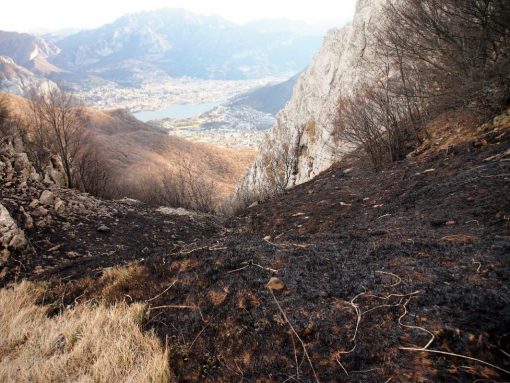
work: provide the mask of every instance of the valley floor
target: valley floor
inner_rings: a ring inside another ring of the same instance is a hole
[[[151,208],[131,200],[104,202],[69,190],[53,189],[52,193],[63,201],[63,208],[44,207],[45,212],[32,200],[40,197],[40,186],[1,182],[1,202],[25,230],[32,250],[10,254],[0,280],[2,286],[26,278],[46,288],[44,301],[53,315],[90,302],[137,302],[147,305],[147,316],[141,325],[144,330],[152,330],[169,349],[169,364],[173,381],[248,382],[501,382],[510,378],[510,194],[510,118],[505,125],[485,131],[469,142],[434,149],[392,165],[378,173],[342,162],[309,182],[227,220],[212,216]],[[27,214],[35,220],[32,228],[26,227]],[[112,267],[124,273],[111,274]]]

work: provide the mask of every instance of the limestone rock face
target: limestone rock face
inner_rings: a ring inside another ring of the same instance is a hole
[[[20,182],[30,180],[38,182],[43,181],[48,185],[54,184],[60,186],[64,186],[67,184],[64,170],[60,160],[55,155],[51,155],[47,163],[43,165],[43,170],[40,172],[37,171],[30,160],[26,150],[21,139],[16,131],[8,132],[6,137],[0,137],[0,180],[9,181],[16,180]]]
[[[247,190],[256,190],[268,176],[263,157],[272,155],[277,149],[285,146],[294,148],[294,167],[288,187],[308,181],[322,171],[326,169],[350,148],[340,142],[335,142],[331,136],[335,117],[335,111],[339,97],[350,93],[360,81],[367,81],[370,76],[369,62],[371,53],[368,47],[371,29],[375,26],[385,0],[358,0],[355,15],[352,22],[341,29],[332,29],[326,35],[321,49],[315,56],[307,70],[302,74],[294,89],[292,98],[278,116],[276,124],[259,147],[259,154],[240,185]]]
[[[15,250],[23,249],[28,244],[23,231],[19,229],[16,223],[9,213],[7,209],[0,203],[0,226],[1,244],[4,249],[11,248]]]

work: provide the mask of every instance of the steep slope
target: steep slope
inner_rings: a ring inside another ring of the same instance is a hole
[[[39,75],[47,75],[53,72],[60,72],[61,70],[49,62],[50,58],[56,55],[60,52],[58,47],[54,44],[39,37],[24,33],[0,31],[0,55],[10,57],[18,64]]]
[[[510,111],[480,126],[454,116],[437,122],[433,140],[443,138],[448,147],[434,144],[422,154],[394,164],[377,174],[356,163],[342,162],[315,178],[270,201],[252,207],[223,226],[215,217],[162,209],[152,209],[133,201],[104,202],[70,190],[52,188],[43,195],[44,185],[5,177],[5,167],[0,167],[0,201],[25,234],[30,244],[26,250],[8,248],[0,273],[0,285],[26,278],[46,286],[43,304],[51,314],[105,302],[146,303],[149,307],[142,319],[143,328],[154,331],[169,348],[169,365],[178,382],[282,381],[379,383],[504,381],[510,372],[508,329],[510,325],[509,264],[510,239],[509,232]],[[79,337],[58,341],[60,353],[66,353],[81,341]],[[462,143],[447,134],[461,129]],[[22,351],[27,342],[17,345]]]
[[[353,89],[359,80],[368,81],[370,69],[365,63],[370,57],[370,53],[367,49],[367,32],[377,20],[377,14],[385,0],[358,0],[353,21],[341,29],[330,30],[326,36],[322,47],[298,81],[294,89],[293,96],[283,111],[279,114],[277,122],[265,141],[261,145],[255,164],[251,167],[242,185],[250,191],[268,179],[264,161],[267,156],[271,157],[280,148],[286,146],[292,148],[293,163],[292,176],[289,186],[305,182],[330,166],[344,149],[332,144],[331,132],[333,127],[334,110],[339,97]]]
[[[234,98],[228,105],[232,107],[247,106],[258,111],[275,115],[281,110],[282,110],[291,97],[294,88],[299,78],[300,74],[297,74],[286,81],[277,84],[265,86],[245,93]]]
[[[102,166],[111,168],[114,174],[126,184],[134,186],[140,184],[140,180],[178,169],[183,162],[189,162],[205,181],[214,181],[217,185],[220,197],[230,194],[246,169],[253,160],[254,152],[250,150],[234,150],[193,142],[177,137],[169,135],[164,131],[139,121],[129,112],[122,110],[115,110],[103,111],[91,108],[85,108],[81,116],[82,120],[92,136],[101,156]],[[10,106],[22,116],[26,106],[26,99],[5,94],[10,99]]]

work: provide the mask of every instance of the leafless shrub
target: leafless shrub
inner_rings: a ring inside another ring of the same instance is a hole
[[[162,193],[162,199],[165,205],[207,212],[211,212],[215,210],[217,201],[215,200],[217,195],[215,182],[206,180],[193,165],[191,161],[187,159],[181,159],[176,170],[167,172],[161,175]]]
[[[36,166],[40,170],[50,154],[57,154],[63,166],[68,187],[75,187],[76,182],[75,171],[76,162],[80,151],[85,141],[85,129],[80,118],[81,103],[71,94],[56,88],[49,88],[45,93],[34,89],[30,90],[27,95],[28,101],[28,112],[20,126],[28,143],[27,148]]]
[[[469,105],[476,102],[493,109],[501,108],[501,102],[507,102],[510,95],[507,88],[501,95],[499,91],[490,95],[492,89],[499,86],[498,82],[508,80],[508,66],[510,62],[510,9],[506,0],[413,0],[402,2],[394,0],[388,0],[385,9],[385,19],[376,33],[375,43],[378,53],[390,55],[399,70],[402,81],[418,76],[426,85],[417,94],[404,85],[404,89],[413,97],[418,97],[428,101],[429,107],[440,108],[450,108],[459,105]]]
[[[358,87],[353,95],[341,98],[338,105],[335,134],[337,138],[360,147],[370,159],[375,168],[380,168],[384,162],[399,160],[407,153],[416,140],[417,134],[431,118],[446,110],[460,106],[484,109],[491,113],[500,109],[510,103],[510,28],[510,8],[505,0],[387,0],[381,21],[373,33],[373,56],[371,60],[374,81]]]
[[[165,169],[152,167],[148,168],[144,168],[136,182],[132,182],[132,180],[122,181],[117,181],[118,185],[118,190],[116,194],[137,199],[145,203],[156,206],[162,206],[179,207],[191,210],[206,212],[215,212],[218,202],[218,193],[216,184],[202,175],[196,168],[190,160],[181,158],[176,166],[169,167]]]
[[[87,134],[82,136],[83,140],[82,145],[76,159],[75,170],[76,186],[80,189],[94,196],[107,199],[115,198],[118,195],[115,180],[115,176],[113,167],[102,152],[101,152],[91,134]]]
[[[357,89],[354,95],[340,99],[335,122],[336,136],[344,142],[359,148],[367,155],[374,168],[378,169],[386,162],[399,160],[403,158],[416,138],[417,133],[423,120],[423,114],[419,105],[411,98],[400,92],[400,88],[393,85],[393,80],[389,78],[389,68],[387,69],[387,76],[370,86],[366,85]]]

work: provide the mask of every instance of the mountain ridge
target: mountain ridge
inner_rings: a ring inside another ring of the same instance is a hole
[[[305,31],[298,32],[294,22],[283,28],[270,28],[272,21],[260,21],[268,28],[262,28],[256,23],[239,25],[217,16],[200,15],[181,9],[164,8],[156,11],[149,11],[127,14],[105,25],[62,36],[47,34],[41,36],[12,32],[0,32],[0,55],[11,57],[19,65],[39,76],[49,78],[56,82],[82,83],[88,79],[99,78],[129,87],[140,85],[140,80],[149,72],[177,78],[184,77],[208,79],[240,80],[288,75],[298,72],[308,64],[311,57],[321,45],[322,35]]]
[[[371,53],[367,46],[368,31],[377,20],[377,16],[386,0],[358,0],[353,20],[341,28],[331,29],[327,34],[320,50],[314,56],[311,63],[301,75],[294,89],[292,98],[278,116],[276,123],[260,146],[255,163],[251,166],[238,188],[240,192],[259,190],[271,178],[266,165],[267,160],[282,150],[289,151],[293,165],[287,188],[307,181],[326,169],[348,151],[349,147],[337,144],[332,136],[334,128],[335,112],[340,95],[347,95],[362,82],[370,82],[370,65],[367,63]]]

